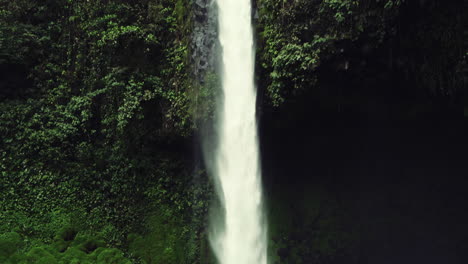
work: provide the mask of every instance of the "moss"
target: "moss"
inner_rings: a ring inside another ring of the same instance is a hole
[[[61,259],[62,264],[63,263],[78,264],[89,264],[93,263],[91,258],[84,252],[77,248],[71,248],[67,249],[64,253]]]
[[[78,232],[76,228],[72,227],[65,227],[60,230],[57,235],[57,238],[61,239],[65,241],[70,241],[74,240]]]
[[[25,255],[23,254],[14,253],[10,258],[7,259],[7,258],[2,259],[0,256],[0,263],[7,264],[22,264],[26,262]]]
[[[130,252],[131,252],[142,260],[149,264],[162,263],[183,263],[190,253],[186,246],[187,238],[184,233],[183,226],[175,221],[176,217],[172,214],[173,212],[168,208],[160,207],[161,212],[155,214],[149,217],[146,224],[149,231],[144,236],[136,235],[129,236]]]
[[[57,251],[61,253],[66,251],[69,247],[71,243],[69,242],[71,241],[65,241],[60,239],[53,242],[51,246]]]
[[[14,232],[11,232],[0,235],[0,260],[8,258],[21,248],[23,244],[21,237],[18,233]]]
[[[90,254],[88,255],[90,256],[95,260],[97,259],[97,255],[98,257],[102,252],[106,250],[106,248],[105,248],[102,247],[98,248]]]
[[[90,240],[90,235],[86,234],[82,232],[78,233],[73,241],[72,240],[70,246],[73,247],[79,247],[83,244]]]
[[[49,245],[40,244],[32,248],[24,253],[23,248],[24,244],[23,240],[19,234],[14,232],[7,233],[0,235],[0,263],[3,264],[91,264],[132,264],[127,258],[125,258],[123,252],[117,249],[113,249],[105,248],[105,242],[99,238],[79,233],[72,235],[70,232],[61,230],[55,238],[55,242]]]
[[[131,264],[131,262],[123,256],[123,254],[120,250],[116,249],[105,249],[101,251],[97,257],[97,264]]]
[[[98,248],[101,247],[105,247],[106,243],[101,239],[97,238],[90,238],[86,240],[86,241],[79,245],[79,249],[88,254],[92,253],[94,251]]]
[[[57,259],[51,252],[50,248],[46,246],[42,247],[36,247],[31,249],[26,255],[24,263],[46,264],[58,264],[58,260]]]

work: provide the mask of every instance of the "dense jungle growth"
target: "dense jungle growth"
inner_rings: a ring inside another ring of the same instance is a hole
[[[218,86],[217,70],[213,67],[201,72],[194,69],[194,50],[199,48],[193,38],[194,28],[216,12],[209,0],[0,0],[0,263],[108,263],[175,263],[214,263],[207,239],[208,211],[212,197],[212,183],[206,174],[200,154],[198,135],[212,118]],[[468,5],[467,1],[417,0],[256,0],[253,17],[256,29],[258,105],[265,172],[264,179],[269,210],[271,263],[363,263],[373,238],[362,232],[353,206],[344,202],[323,180],[316,181],[287,166],[296,164],[280,159],[292,152],[303,153],[293,147],[275,148],[275,143],[296,137],[307,140],[320,134],[325,138],[330,132],[343,131],[353,142],[355,130],[347,132],[344,124],[350,120],[372,120],[367,122],[418,122],[436,117],[447,122],[447,129],[467,122],[468,114]],[[325,159],[336,161],[326,170],[336,174],[345,173],[337,169],[344,156],[335,156],[326,151],[313,157],[309,164]],[[460,247],[455,250],[458,258],[467,260],[468,240],[458,237]],[[345,119],[325,130],[310,132],[305,127]],[[311,182],[314,188],[299,183],[289,190],[279,188],[285,182]],[[346,145],[336,138],[331,140],[339,153]],[[201,6],[210,6],[205,13],[194,12]],[[455,135],[453,145],[463,145]],[[274,168],[271,156],[279,159]],[[463,156],[451,153],[461,161]],[[322,152],[317,142],[315,151]],[[391,218],[396,223],[403,218]]]

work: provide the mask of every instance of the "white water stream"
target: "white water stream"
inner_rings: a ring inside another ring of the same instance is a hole
[[[253,32],[251,18],[251,0],[216,0],[218,5],[219,29],[219,38],[222,50],[222,86],[223,90],[222,101],[218,110],[219,116],[217,149],[215,155],[215,175],[219,183],[218,194],[223,207],[224,215],[221,232],[212,233],[211,242],[214,250],[220,264],[267,264],[266,233],[265,223],[263,219],[261,178],[256,117],[256,89],[254,83],[254,51]]]

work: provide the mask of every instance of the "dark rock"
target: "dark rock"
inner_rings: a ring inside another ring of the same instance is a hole
[[[215,68],[216,58],[215,54],[217,47],[217,19],[215,2],[211,0],[193,0],[193,16],[194,26],[192,36],[192,41],[191,46],[192,54],[191,58],[193,67],[193,74],[200,83],[204,83],[204,77],[207,72],[213,72]]]

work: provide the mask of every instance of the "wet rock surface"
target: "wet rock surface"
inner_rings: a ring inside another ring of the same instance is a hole
[[[213,0],[193,0],[193,15],[194,27],[192,35],[192,41],[191,45],[192,51],[191,60],[193,64],[193,73],[198,81],[203,84],[204,78],[206,73],[214,70],[217,56],[213,55],[216,53],[217,46],[217,24],[216,5]]]

